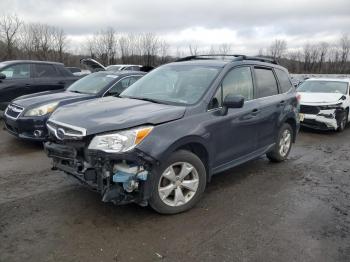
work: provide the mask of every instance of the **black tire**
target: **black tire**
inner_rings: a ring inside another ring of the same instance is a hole
[[[205,167],[201,160],[197,156],[191,152],[186,150],[180,150],[175,152],[159,167],[154,169],[152,173],[153,179],[153,191],[152,196],[149,201],[150,206],[159,213],[164,214],[174,214],[186,211],[193,207],[199,200],[205,189],[206,185],[207,176]],[[178,162],[184,162],[188,163],[194,167],[197,173],[198,177],[198,186],[196,191],[188,202],[180,206],[171,206],[167,204],[161,199],[159,191],[159,186],[161,182],[163,172],[166,172],[167,168]]]
[[[347,108],[342,114],[338,122],[338,127],[337,131],[340,132],[344,131],[346,126],[348,122],[348,118],[349,112]]]
[[[267,157],[270,161],[275,162],[281,162],[287,159],[288,156],[292,147],[293,139],[293,135],[294,133],[292,128],[290,124],[286,123],[284,123],[280,129],[279,131],[275,145],[271,151],[266,154]],[[282,155],[280,151],[281,151],[280,148],[281,150],[280,142],[284,133],[287,129],[288,130],[291,136],[289,149],[288,150],[285,154]]]

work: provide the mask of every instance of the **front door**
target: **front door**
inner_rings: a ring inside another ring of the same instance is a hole
[[[251,69],[249,66],[235,67],[225,76],[210,105],[209,112],[212,116],[211,120],[213,121],[209,128],[212,135],[210,138],[211,146],[215,150],[213,163],[214,168],[218,168],[233,161],[246,156],[254,152],[257,148],[257,134],[259,130],[259,126],[260,122],[259,118],[258,105],[254,97],[254,90]],[[243,108],[229,108],[228,112],[225,116],[220,115],[220,109],[224,99],[227,94],[240,95],[246,98]]]
[[[31,71],[30,64],[17,64],[9,66],[3,69],[0,73],[4,74],[7,78],[0,80],[0,109],[3,110],[10,101],[18,97],[23,95],[32,93],[33,81],[31,77]]]

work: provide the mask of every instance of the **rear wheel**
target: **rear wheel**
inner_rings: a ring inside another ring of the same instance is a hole
[[[271,151],[266,154],[270,161],[275,162],[281,162],[287,159],[287,158],[289,154],[292,146],[293,136],[293,130],[290,124],[286,123],[285,122],[281,128],[275,145],[272,151]]]
[[[153,209],[162,214],[173,214],[185,211],[191,208],[199,201],[200,197],[204,191],[206,184],[206,170],[201,160],[194,154],[185,150],[180,150],[173,153],[165,163],[160,168],[156,168],[152,174],[154,177],[154,191],[150,200],[150,205]]]

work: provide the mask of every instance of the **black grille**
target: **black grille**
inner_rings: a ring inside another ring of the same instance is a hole
[[[300,113],[309,114],[318,114],[320,112],[320,108],[316,106],[301,105],[300,108]]]
[[[10,117],[15,118],[16,118],[22,113],[23,109],[23,108],[13,104],[10,104],[7,108],[5,114]]]

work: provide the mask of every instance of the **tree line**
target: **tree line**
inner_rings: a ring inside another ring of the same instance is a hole
[[[138,64],[155,66],[166,63],[187,55],[210,54],[228,54],[233,53],[233,45],[225,43],[200,50],[198,43],[190,43],[186,49],[174,49],[161,37],[153,33],[126,34],[117,32],[111,27],[100,30],[87,38],[78,55],[69,50],[70,42],[63,29],[58,27],[40,23],[25,23],[16,15],[2,15],[0,19],[0,61],[19,59],[48,60],[61,62],[71,66],[79,66],[79,62],[82,57],[91,57],[106,65],[122,63],[123,64]],[[269,46],[258,51],[257,55],[275,59],[282,65],[288,68],[291,73],[325,73],[350,74],[350,68],[349,56],[350,50],[350,39],[348,35],[343,35],[336,43],[320,42],[307,42],[302,48],[289,48],[286,39],[275,39]]]
[[[275,39],[268,48],[259,50],[259,55],[270,57],[278,61],[282,65],[288,68],[291,73],[305,73],[328,74],[350,74],[350,68],[349,58],[350,54],[350,39],[348,35],[344,34],[336,43],[320,42],[308,42],[301,48],[295,50],[287,48],[287,42],[282,39]]]

